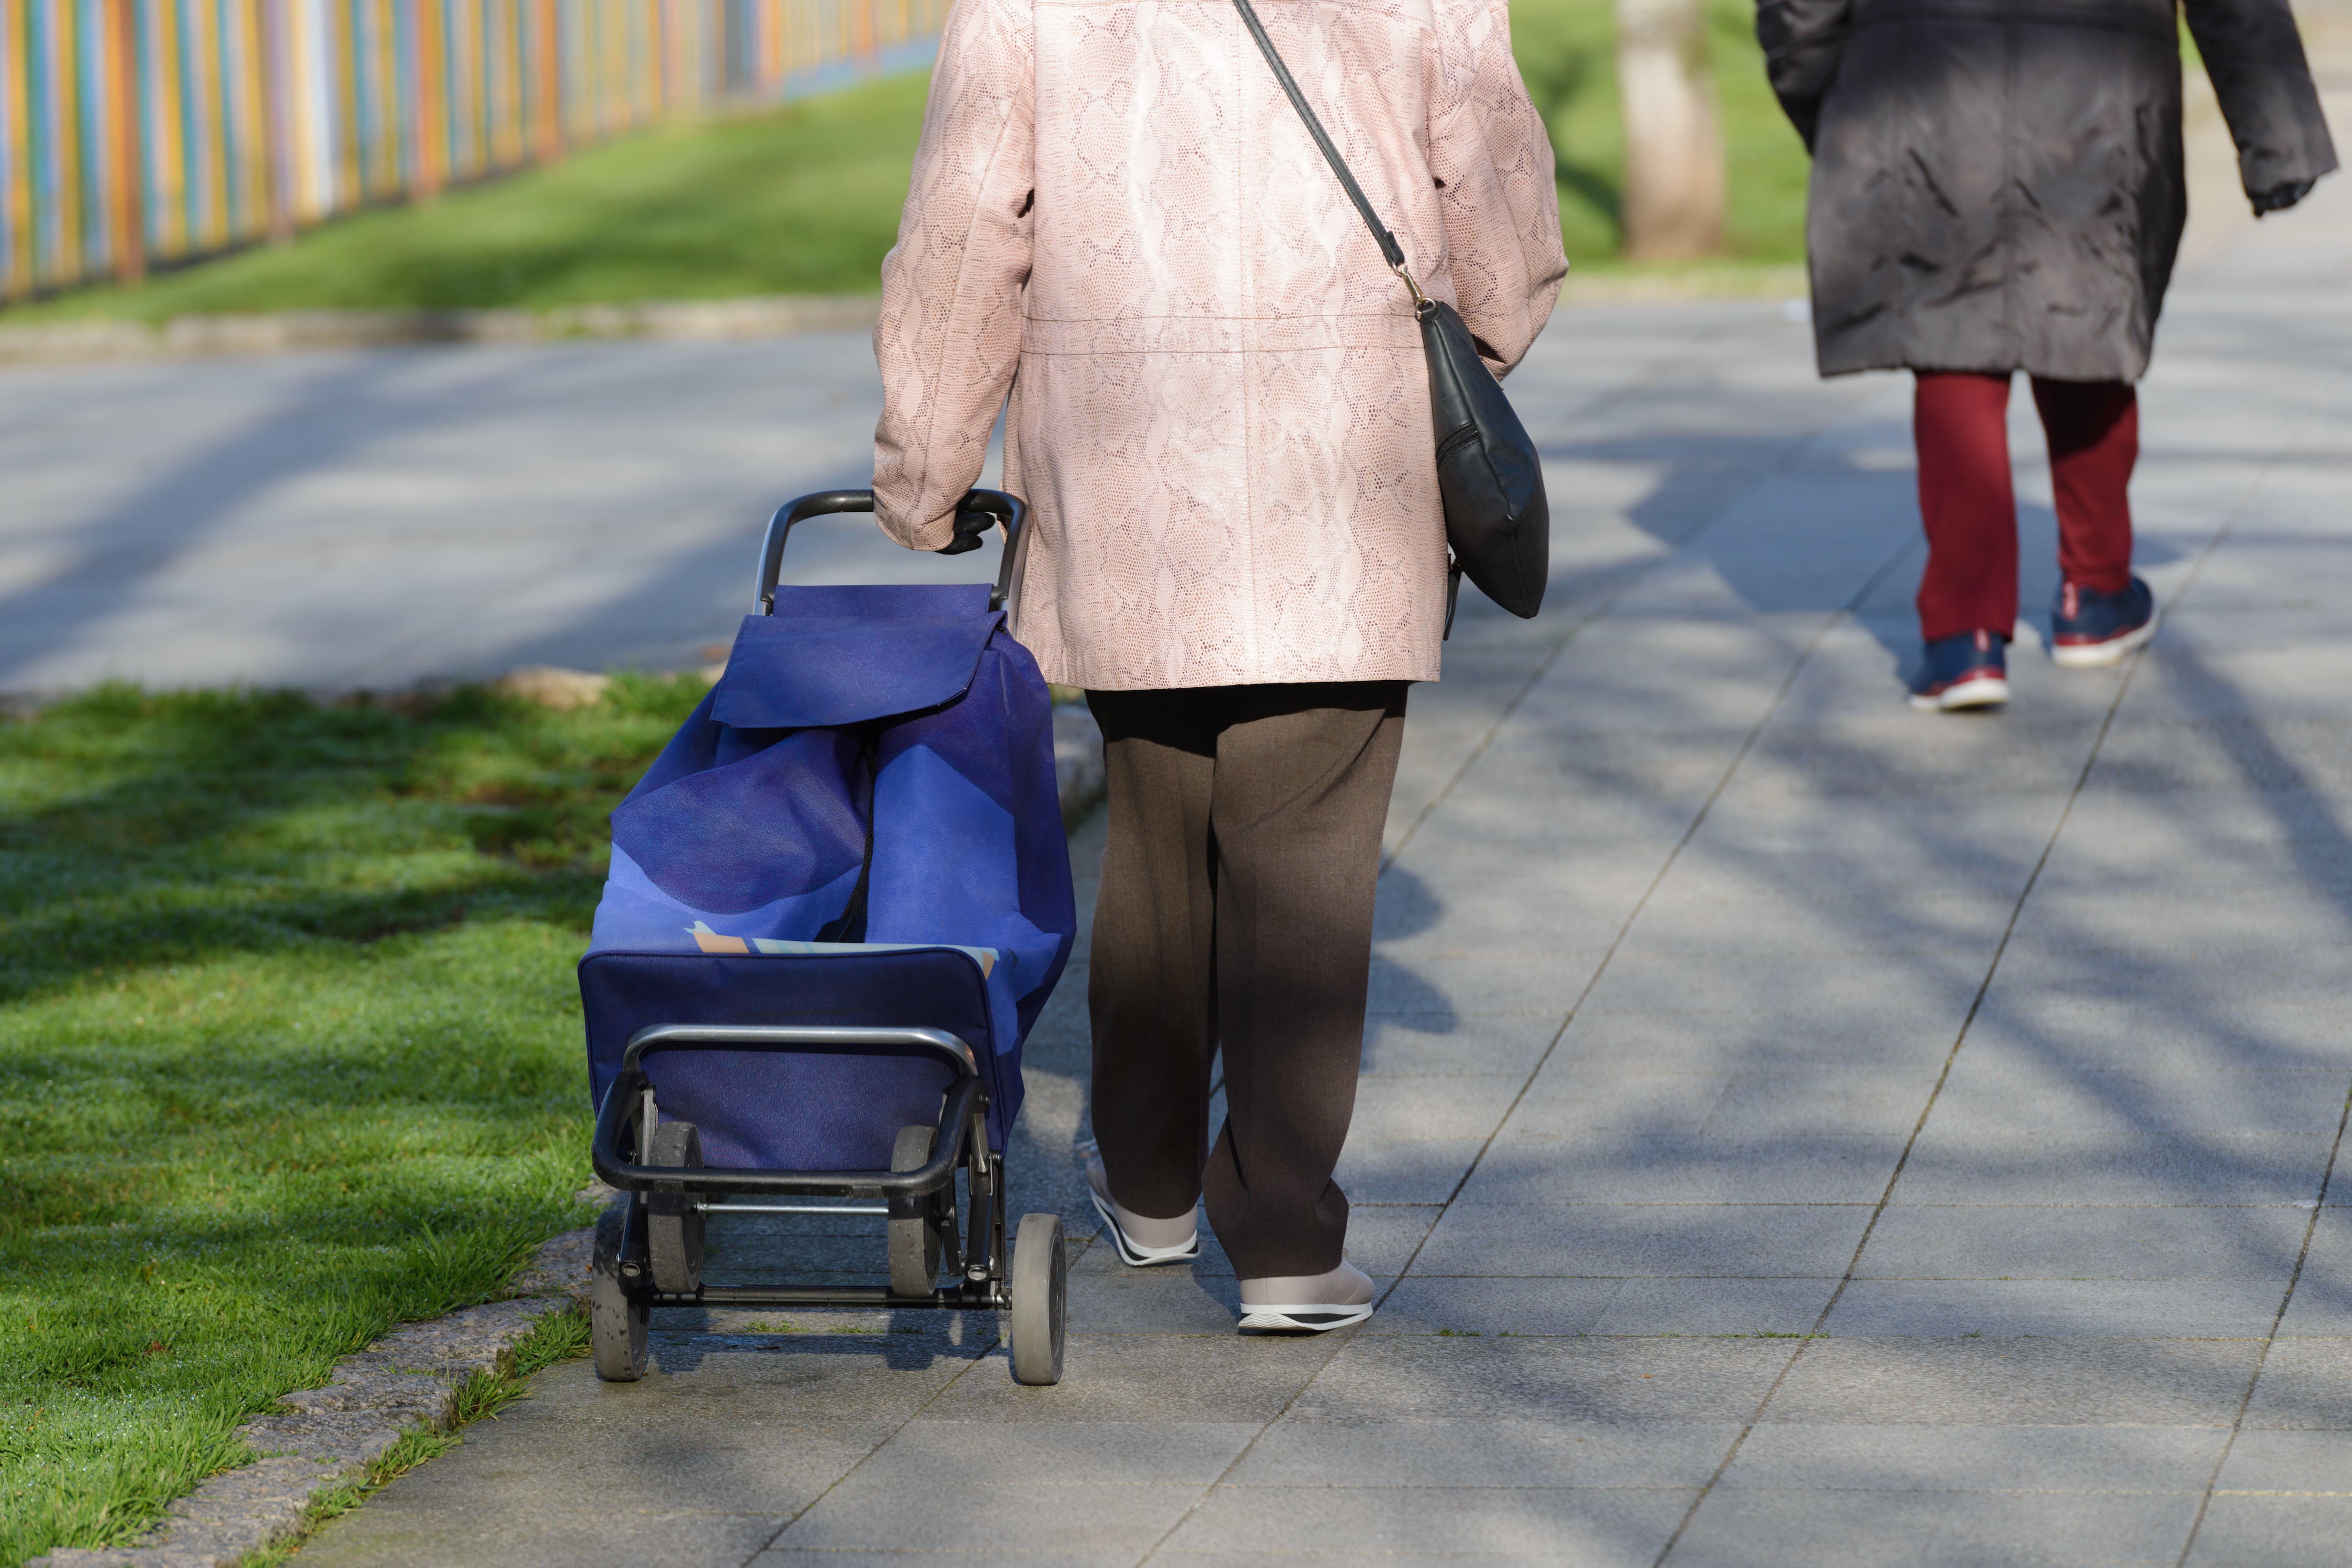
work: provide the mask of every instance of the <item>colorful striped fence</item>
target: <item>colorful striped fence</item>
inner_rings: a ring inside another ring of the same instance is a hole
[[[844,68],[904,56],[937,34],[948,0],[0,0],[0,300],[106,274],[135,279],[152,259],[190,257],[295,229],[338,212],[525,164],[676,112],[786,96]]]

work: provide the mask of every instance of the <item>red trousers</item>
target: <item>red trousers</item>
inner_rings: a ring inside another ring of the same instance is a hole
[[[1983,628],[2008,639],[2019,613],[2018,531],[2006,427],[2011,376],[2006,374],[1920,372],[1916,378],[1915,423],[1919,498],[1929,552],[1916,601],[1924,639],[1930,642]],[[2054,382],[2036,376],[2031,382],[2052,458],[2059,534],[2059,565],[2065,580],[2098,592],[2120,592],[2129,584],[2133,531],[2126,492],[2138,448],[2136,395],[2130,384]]]

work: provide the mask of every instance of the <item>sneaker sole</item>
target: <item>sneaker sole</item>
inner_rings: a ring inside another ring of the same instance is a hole
[[[1374,1305],[1252,1306],[1244,1303],[1238,1329],[1243,1331],[1321,1333],[1363,1322],[1372,1315]]]
[[[2108,667],[2119,662],[2126,655],[2147,643],[2156,633],[2158,616],[2152,614],[2148,621],[2122,636],[2095,644],[2053,645],[2052,662],[2061,668],[2079,668]]]
[[[1979,678],[1957,683],[1936,695],[1915,693],[1908,698],[1911,707],[1925,711],[1951,711],[2006,704],[2011,699],[2010,686],[2004,679]]]
[[[1132,1242],[1119,1225],[1112,1210],[1088,1185],[1088,1196],[1111,1237],[1121,1261],[1130,1267],[1144,1268],[1196,1259],[1199,1254],[1200,1245],[1197,1226],[1190,1241],[1177,1247],[1145,1247]]]

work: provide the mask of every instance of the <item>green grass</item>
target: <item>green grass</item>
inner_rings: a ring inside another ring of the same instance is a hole
[[[431,201],[362,213],[309,230],[286,246],[264,247],[155,278],[139,288],[97,287],[0,314],[0,322],[102,316],[160,321],[177,315],[327,308],[542,307],[640,300],[872,291],[896,230],[929,80],[919,72],[895,76],[747,117],[673,124],[582,152],[563,163],[446,194]]]
[[[582,152],[565,162],[414,204],[355,215],[308,231],[285,247],[263,247],[157,277],[139,288],[95,285],[52,300],[0,310],[0,322],[111,318],[159,322],[179,315],[332,308],[545,307],[643,300],[872,291],[895,231],[929,79],[919,72],[888,78],[751,116],[667,126]],[[1622,151],[1611,0],[1515,0],[1513,26],[1521,68],[1550,126],[1559,157],[1566,250],[1585,269],[1620,268]],[[1734,264],[1801,261],[1807,158],[1766,87],[1748,0],[1707,0],[1713,64],[1729,161],[1727,259]]]
[[[1565,249],[1580,268],[1621,266],[1623,135],[1615,76],[1613,12],[1610,0],[1513,0],[1514,48],[1530,92],[1551,130],[1559,172]],[[1734,261],[1785,264],[1803,259],[1803,216],[1809,159],[1769,90],[1753,29],[1754,8],[1748,0],[1706,0],[1711,64],[1727,155],[1727,254]]]
[[[247,1458],[232,1428],[395,1323],[492,1296],[536,1241],[586,1219],[572,1195],[584,1182],[587,1111],[573,971],[598,889],[604,814],[703,692],[692,678],[621,680],[601,705],[560,714],[466,690],[418,710],[315,707],[297,696],[101,690],[0,730],[0,1565],[61,1545],[99,1546],[134,1537],[202,1478]]]

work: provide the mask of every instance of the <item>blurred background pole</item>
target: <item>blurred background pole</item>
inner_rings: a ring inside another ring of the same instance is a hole
[[[114,277],[126,284],[142,279],[145,270],[144,197],[137,61],[137,21],[132,0],[108,0],[105,34],[106,67],[105,94],[110,113],[107,132],[110,167],[108,172],[111,259]]]
[[[266,235],[274,245],[289,243],[293,236],[293,154],[290,137],[289,75],[287,10],[288,0],[261,0],[260,24],[257,30],[262,54],[262,131],[267,173]]]
[[[1725,160],[1712,77],[1706,63],[1706,25],[1700,0],[1616,0],[1619,79],[1626,151],[1622,207],[1627,256],[1647,261],[1690,259],[1717,253],[1722,247],[1726,184]]]

